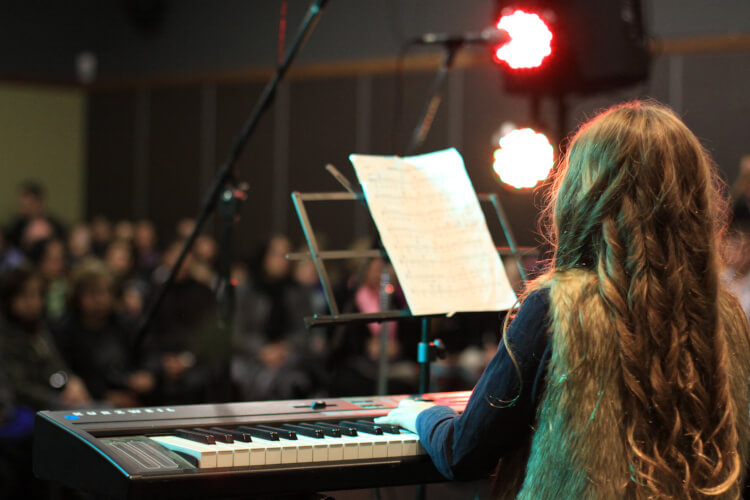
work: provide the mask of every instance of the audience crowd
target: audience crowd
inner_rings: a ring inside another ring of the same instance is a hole
[[[175,263],[194,222],[188,218],[179,222],[173,234],[158,234],[151,220],[113,222],[102,216],[67,227],[45,208],[45,194],[39,184],[29,183],[21,187],[17,211],[0,234],[0,482],[29,494],[32,422],[36,410],[73,409],[363,395],[376,393],[382,333],[386,335],[389,393],[417,393],[419,376],[416,358],[419,322],[357,324],[307,329],[303,318],[329,310],[312,260],[288,260],[287,253],[304,252],[283,235],[272,236],[253,254],[232,264],[233,302],[228,320],[220,318],[216,289],[218,243],[208,234],[199,235],[140,343],[134,342],[146,308]],[[447,359],[433,369],[434,389],[470,389],[483,366],[485,344],[494,353],[500,329],[500,317],[491,313],[479,320],[459,317],[434,325],[450,339]],[[383,260],[355,260],[328,267],[338,303],[344,312],[378,312]],[[463,320],[470,321],[473,335],[457,334]],[[404,297],[396,286],[394,307],[405,307]]]

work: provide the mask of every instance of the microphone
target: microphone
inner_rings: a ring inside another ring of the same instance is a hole
[[[467,33],[456,35],[450,35],[443,33],[427,33],[412,39],[410,45],[427,45],[438,44],[451,45],[474,44],[501,45],[510,41],[510,37],[507,31],[491,27],[477,33]]]

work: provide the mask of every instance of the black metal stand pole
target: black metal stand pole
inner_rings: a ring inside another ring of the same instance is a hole
[[[237,181],[237,174],[235,164],[247,141],[259,122],[260,118],[274,99],[278,85],[290,66],[294,58],[319,18],[321,12],[328,0],[314,0],[309,9],[294,40],[272,78],[268,83],[251,114],[233,143],[229,156],[221,168],[212,187],[208,192],[198,216],[193,230],[185,242],[176,261],[164,283],[160,287],[154,299],[150,304],[138,329],[133,344],[133,350],[138,351],[146,335],[147,330],[166,293],[170,288],[181,265],[194,242],[201,228],[214,209],[219,198],[225,189],[231,188]]]
[[[452,66],[456,53],[463,43],[457,42],[448,42],[444,45],[446,51],[442,60],[441,65],[435,77],[431,90],[430,97],[427,102],[419,122],[414,130],[411,141],[407,150],[407,155],[413,154],[425,140],[431,127],[438,108],[442,99],[441,94],[442,88]]]
[[[419,380],[419,393],[422,394],[429,392],[430,380],[431,375],[430,364],[432,360],[432,355],[430,347],[429,335],[430,319],[425,317],[421,322],[421,340],[418,346]]]

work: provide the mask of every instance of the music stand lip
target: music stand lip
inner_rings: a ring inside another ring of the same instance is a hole
[[[409,310],[393,310],[373,313],[346,313],[335,315],[321,315],[317,314],[304,318],[305,324],[307,328],[331,326],[342,324],[352,324],[407,320],[438,317],[446,316],[443,314],[419,315],[412,315]]]

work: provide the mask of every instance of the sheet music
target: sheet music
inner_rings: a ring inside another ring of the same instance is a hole
[[[425,155],[403,158],[391,156],[354,155],[350,156],[384,246],[392,262],[412,314],[418,315],[476,311],[506,310],[512,307],[516,299],[503,265],[490,235],[484,216],[460,155],[454,148]]]

